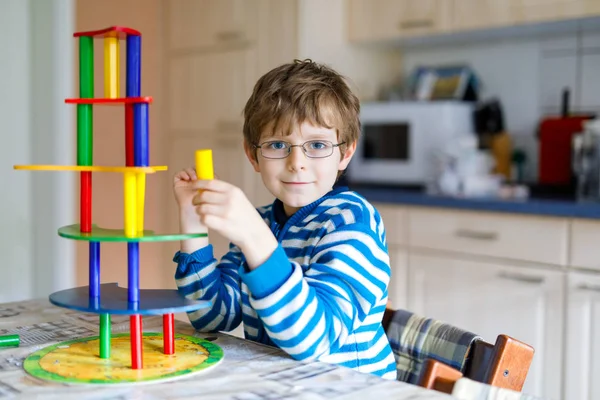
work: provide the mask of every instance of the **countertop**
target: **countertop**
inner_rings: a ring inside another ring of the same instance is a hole
[[[555,200],[530,198],[525,200],[505,200],[497,198],[459,198],[431,195],[418,191],[414,191],[398,188],[382,188],[363,186],[349,186],[371,202],[415,206],[445,208],[476,211],[482,211],[551,216],[558,217],[594,219],[600,219],[600,202],[582,202],[566,200]]]

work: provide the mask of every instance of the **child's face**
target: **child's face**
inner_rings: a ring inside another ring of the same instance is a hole
[[[291,147],[288,155],[284,158],[269,158],[269,156],[281,156],[287,154],[287,145],[301,145],[309,141],[305,146],[312,156],[318,156],[329,154],[327,142],[337,145],[338,141],[336,130],[323,127],[313,126],[308,121],[296,126],[289,136],[263,134],[258,144],[264,146],[260,149],[254,149],[246,146],[246,153],[256,172],[261,174],[263,182],[268,190],[283,203],[286,214],[291,215],[302,207],[315,201],[331,190],[337,178],[338,171],[346,169],[356,148],[356,143],[348,143],[343,147],[347,150],[343,156],[340,151],[340,147],[333,146],[331,155],[323,158],[311,158],[306,155],[302,147]]]

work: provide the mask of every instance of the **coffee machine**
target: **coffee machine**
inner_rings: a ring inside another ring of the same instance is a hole
[[[573,170],[573,145],[575,136],[582,132],[584,122],[593,118],[593,114],[586,113],[572,114],[569,110],[569,99],[570,93],[568,89],[564,89],[562,96],[561,109],[560,115],[552,115],[544,117],[540,122],[538,129],[539,151],[538,178],[538,185],[543,186],[549,190],[551,189],[557,192],[575,194],[576,184],[576,177]]]

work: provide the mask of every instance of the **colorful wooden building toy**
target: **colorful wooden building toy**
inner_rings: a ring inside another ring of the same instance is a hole
[[[14,169],[69,171],[80,173],[80,223],[60,228],[58,234],[64,238],[89,241],[89,286],[60,291],[50,295],[50,301],[58,306],[99,315],[99,339],[98,358],[111,359],[111,314],[130,315],[131,369],[143,369],[143,342],[142,315],[163,315],[163,354],[172,356],[175,351],[174,312],[189,312],[211,306],[210,302],[184,299],[174,290],[140,289],[140,242],[176,240],[206,236],[206,233],[190,234],[158,234],[144,229],[144,215],[146,175],[166,170],[166,166],[151,166],[149,158],[149,106],[152,102],[152,97],[141,97],[141,32],[125,27],[114,26],[102,30],[74,33],[79,42],[79,98],[64,100],[68,104],[74,104],[77,108],[77,166],[45,165],[16,165]],[[125,107],[124,135],[125,145],[124,166],[98,166],[93,163],[93,105],[121,105]],[[124,209],[124,226],[123,230],[105,229],[93,224],[92,211],[92,172],[108,172],[121,173],[123,177]],[[100,246],[101,242],[127,242],[127,266],[128,284],[126,290],[113,283],[101,284]],[[102,39],[104,43],[104,98],[94,97],[94,39]],[[209,149],[197,152],[196,157],[202,179],[213,179],[212,154]],[[120,85],[119,66],[120,44],[126,44],[126,85]],[[125,86],[125,97],[121,93],[121,86]]]

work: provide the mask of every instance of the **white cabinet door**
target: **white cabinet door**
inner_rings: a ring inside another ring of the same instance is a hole
[[[565,399],[572,399],[585,400],[600,399],[600,276],[593,274],[570,272],[568,281],[567,304],[567,326],[565,384]]]
[[[494,343],[498,334],[506,334],[531,345],[535,348],[535,356],[522,392],[555,399],[561,393],[564,295],[564,272],[442,257],[410,253],[409,258],[409,310],[421,315],[438,319],[480,335],[488,342]]]
[[[388,250],[390,259],[391,273],[391,278],[388,288],[389,295],[388,297],[393,309],[407,309],[407,298],[408,258],[408,254],[407,250],[397,246],[389,245]]]

